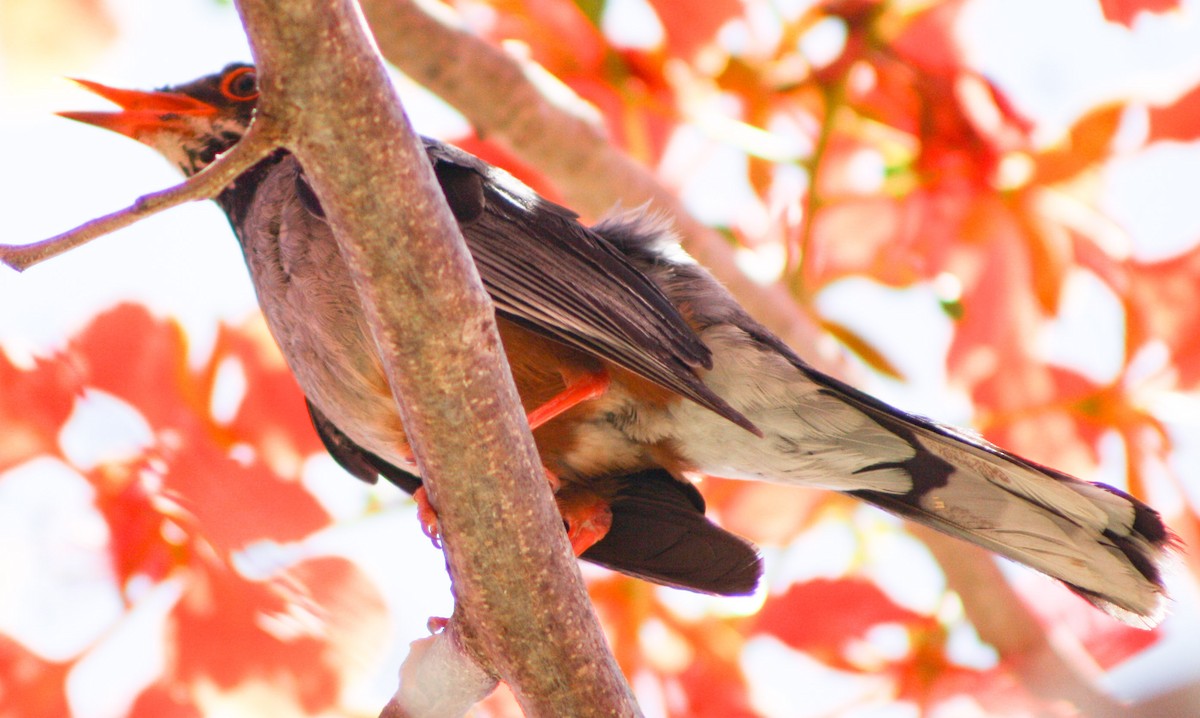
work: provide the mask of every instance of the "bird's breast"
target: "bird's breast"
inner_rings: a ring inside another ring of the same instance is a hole
[[[236,229],[264,316],[271,332],[305,395],[340,429],[357,444],[396,464],[405,461],[410,453],[383,368],[376,351],[352,279],[328,224],[305,208],[295,192],[298,164],[290,157],[280,162],[263,180],[243,221]]]

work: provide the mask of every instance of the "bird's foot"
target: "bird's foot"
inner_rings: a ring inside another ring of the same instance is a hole
[[[579,556],[607,535],[612,526],[612,511],[607,502],[597,498],[593,501],[567,508],[560,509],[567,531],[574,555]]]
[[[574,554],[578,556],[604,537],[611,528],[612,514],[609,505],[601,499],[597,498],[589,502],[560,508],[561,513]],[[425,486],[420,486],[413,495],[422,532],[432,541],[435,548],[442,549],[442,543],[437,512],[429,500]],[[553,490],[557,491],[561,481],[548,467],[543,467],[547,478]]]
[[[435,548],[442,549],[440,534],[438,516],[436,511],[429,500],[425,487],[421,486],[413,493],[413,498],[417,505],[418,518],[423,532],[432,542]]]

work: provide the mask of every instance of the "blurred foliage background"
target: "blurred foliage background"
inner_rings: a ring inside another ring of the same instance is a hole
[[[1194,210],[1200,169],[1200,18],[1196,4],[1169,0],[1060,2],[805,0],[495,0],[434,7],[526,65],[545,93],[601,125],[615,146],[645,166],[733,248],[738,272],[786,289],[795,311],[818,330],[802,354],[838,364],[853,382],[902,407],[976,429],[998,445],[1077,475],[1123,487],[1155,504],[1185,541],[1195,546],[1200,485],[1200,220]],[[238,251],[215,207],[185,207],[0,283],[0,687],[0,716],[374,715],[394,688],[396,667],[429,615],[450,611],[444,571],[398,491],[355,483],[322,454],[295,386],[256,314]],[[1120,627],[1047,579],[1004,568],[1058,662],[1031,682],[1028,649],[985,638],[1023,629],[982,623],[976,606],[1008,609],[1007,585],[948,586],[938,561],[901,523],[834,495],[705,479],[701,486],[719,522],[761,544],[769,568],[760,594],[737,600],[692,596],[590,568],[584,570],[614,650],[648,716],[760,716],[1189,715],[1200,712],[1194,553],[1172,579],[1175,614],[1153,633]],[[8,0],[0,5],[0,234],[8,243],[39,240],[177,180],[145,149],[50,116],[92,102],[59,78],[80,75],[118,86],[151,87],[184,81],[249,55],[233,7],[203,0]],[[571,193],[507,149],[471,133],[472,122],[396,73],[417,129],[452,140],[508,169],[553,198]],[[476,709],[476,715],[515,715],[516,708],[501,691]]]

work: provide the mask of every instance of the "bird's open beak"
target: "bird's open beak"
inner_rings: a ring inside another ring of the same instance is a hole
[[[182,94],[160,91],[143,91],[114,88],[91,81],[71,78],[74,82],[121,107],[121,112],[58,112],[59,116],[108,129],[138,140],[149,131],[160,131],[177,127],[183,130],[189,117],[205,117],[215,114],[217,109],[211,105]]]

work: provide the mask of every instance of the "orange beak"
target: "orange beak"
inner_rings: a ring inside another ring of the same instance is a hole
[[[108,129],[138,140],[148,131],[160,131],[174,127],[185,130],[187,117],[209,117],[217,112],[217,108],[183,94],[161,91],[151,92],[113,88],[91,81],[71,78],[74,82],[121,107],[121,112],[58,112],[59,116]]]

